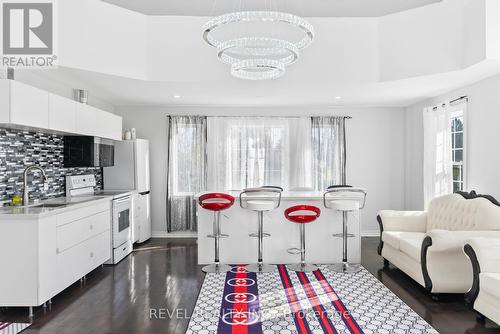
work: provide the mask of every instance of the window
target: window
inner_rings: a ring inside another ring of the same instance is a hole
[[[228,141],[230,148],[228,157],[231,174],[231,178],[230,189],[243,189],[249,187],[255,187],[263,185],[279,185],[286,184],[285,173],[284,168],[288,168],[282,163],[285,159],[285,151],[283,143],[286,130],[284,126],[268,126],[263,124],[261,125],[250,125],[243,128],[240,126],[231,126]]]
[[[205,188],[205,147],[206,127],[204,118],[195,116],[180,116],[171,118],[169,157],[170,179],[169,181],[171,196],[189,196],[199,192]]]
[[[452,157],[453,179],[453,192],[462,191],[465,189],[464,166],[464,151],[465,153],[464,144],[464,112],[463,108],[457,108],[451,112],[451,119],[450,117],[451,125],[452,147]]]
[[[207,174],[207,189],[212,190],[240,190],[246,188],[267,185],[279,186],[289,189],[297,187],[311,187],[311,118],[305,117],[209,117],[207,129],[207,161],[208,165]]]

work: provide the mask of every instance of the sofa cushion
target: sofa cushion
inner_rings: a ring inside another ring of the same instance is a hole
[[[400,251],[404,253],[414,260],[420,263],[421,261],[421,249],[423,240],[425,236],[424,232],[418,235],[414,235],[400,238]]]
[[[483,273],[485,274],[480,274],[480,291],[482,291],[491,295],[498,299],[500,299],[500,273]]]
[[[420,239],[420,244],[424,237],[425,237],[425,233],[417,232],[406,232],[388,231],[384,231],[382,234],[382,241],[388,244],[394,248],[398,250],[401,250],[400,245],[401,240],[414,239]]]

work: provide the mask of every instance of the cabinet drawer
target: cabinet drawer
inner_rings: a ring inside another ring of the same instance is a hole
[[[72,210],[62,213],[57,216],[57,227],[80,219],[102,212],[111,210],[111,201],[106,201],[101,203],[88,206],[78,209]]]
[[[62,252],[69,248],[78,244],[111,228],[111,212],[108,210],[72,222],[67,224],[63,225],[57,227],[57,248],[58,252]]]
[[[75,282],[99,265],[103,263],[109,258],[110,248],[110,231],[104,231],[104,232],[73,247],[57,255],[57,270],[59,282],[59,286],[62,290]]]
[[[119,247],[115,249],[114,250],[114,259],[115,263],[118,263],[119,262],[127,256],[131,252],[132,248],[132,241],[131,243],[130,241],[123,244]]]

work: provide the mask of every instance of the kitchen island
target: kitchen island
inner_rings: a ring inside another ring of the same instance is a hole
[[[325,208],[323,204],[323,192],[309,191],[283,191],[280,208],[264,213],[264,232],[272,234],[264,239],[263,254],[264,262],[272,264],[286,264],[299,262],[300,255],[288,254],[287,249],[300,247],[299,225],[286,220],[283,211],[292,206],[304,204],[316,206],[321,209],[321,216],[315,221],[306,225],[306,260],[310,263],[337,263],[342,261],[342,238],[332,236],[342,232],[342,214],[337,211]],[[236,199],[234,205],[230,208],[221,212],[221,232],[230,236],[220,240],[220,259],[222,263],[237,264],[249,264],[257,262],[258,239],[248,235],[257,232],[258,219],[257,212],[246,209],[240,207],[239,198],[240,192],[234,191],[225,191]],[[214,239],[206,236],[212,233],[213,212],[204,209],[197,205],[198,230],[198,264],[207,264],[214,262]],[[349,213],[348,232],[354,234],[348,241],[348,251],[349,261],[353,263],[360,263],[360,224],[359,213]],[[196,202],[200,196],[205,193],[195,195]],[[259,199],[270,199],[265,196],[260,196]]]

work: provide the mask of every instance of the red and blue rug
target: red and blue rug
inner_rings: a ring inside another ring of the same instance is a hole
[[[4,322],[0,322],[0,334],[15,334],[19,333],[32,324],[29,323],[18,323]]]
[[[348,333],[352,334],[371,333],[403,334],[438,333],[408,306],[365,269],[355,274],[340,274],[330,271],[324,264],[314,273],[298,273],[288,270],[285,265],[277,265],[275,272],[256,275],[246,271],[244,266],[233,266],[232,270],[226,274],[207,274],[190,321],[186,334],[271,334]]]

